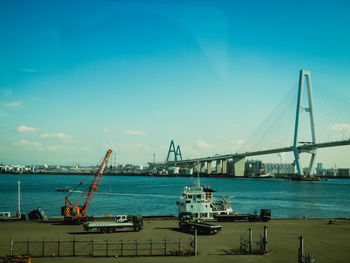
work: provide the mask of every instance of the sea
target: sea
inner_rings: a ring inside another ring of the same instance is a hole
[[[238,213],[254,213],[254,210],[267,209],[271,210],[273,218],[350,218],[350,180],[344,179],[330,179],[326,181],[316,181],[306,182],[288,181],[281,179],[262,179],[246,178],[242,179],[226,178],[200,178],[201,185],[207,185],[216,190],[215,195],[216,199],[230,199],[233,209]],[[99,188],[87,211],[88,216],[105,216],[127,214],[140,214],[146,216],[156,216],[177,215],[176,201],[184,187],[193,185],[197,177],[160,177],[138,176],[104,176]],[[56,175],[34,174],[0,174],[0,212],[9,212],[16,215],[18,200],[18,181],[20,181],[21,194],[21,213],[25,214],[39,207],[43,209],[48,217],[60,217],[60,210],[64,203],[67,192],[59,192],[55,189],[67,186],[72,189],[84,180],[83,185],[70,195],[70,200],[77,200],[85,189],[89,186],[94,176],[89,175]]]

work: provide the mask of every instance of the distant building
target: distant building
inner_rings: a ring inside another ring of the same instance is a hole
[[[261,160],[247,160],[245,164],[245,176],[252,177],[260,176],[263,172],[263,164]]]
[[[339,168],[338,171],[338,176],[341,177],[350,177],[350,169],[348,168]]]
[[[179,174],[180,170],[180,168],[178,167],[169,167],[168,170],[168,174],[174,174],[172,175]]]
[[[317,163],[316,170],[316,174],[322,176],[326,175],[326,172],[324,168],[323,170],[323,163]]]
[[[187,176],[193,175],[193,169],[191,168],[181,168],[179,172],[181,175],[189,175]]]
[[[294,174],[295,172],[295,167],[293,164],[279,163],[266,163],[262,166],[264,166],[264,170],[265,174]]]
[[[135,164],[134,169],[139,170],[143,170],[143,166],[141,165],[136,165]]]

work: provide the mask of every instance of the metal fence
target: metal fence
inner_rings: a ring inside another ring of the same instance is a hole
[[[302,236],[299,237],[299,241],[298,258],[298,263],[316,263],[318,262],[316,258],[309,252],[304,249],[304,241]]]
[[[235,253],[240,254],[264,254],[264,255],[268,252],[267,249],[267,242],[268,244],[267,237],[267,228],[268,227],[264,226],[264,232],[262,237],[260,234],[260,240],[254,244],[257,246],[253,246],[253,237],[252,230],[250,227],[248,230],[248,237],[246,233],[242,234],[240,238],[240,248],[238,252]]]
[[[147,256],[190,256],[194,255],[195,243],[194,239],[179,240],[175,241],[165,239],[163,240],[132,240],[128,241],[118,240],[92,240],[88,241],[76,240],[61,240],[51,241],[47,240],[35,241],[30,240],[24,241],[15,241],[11,238],[9,242],[4,242],[0,243],[0,256],[4,257],[7,255],[17,255],[15,254],[30,255],[33,257],[74,257],[78,256],[99,257],[124,257]]]

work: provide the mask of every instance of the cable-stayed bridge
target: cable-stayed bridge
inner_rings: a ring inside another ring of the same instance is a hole
[[[149,163],[150,168],[159,166],[163,167],[176,166],[194,168],[195,172],[211,174],[212,170],[212,162],[216,162],[216,172],[220,174],[225,174],[235,176],[244,176],[245,162],[246,157],[288,152],[292,152],[294,157],[294,163],[297,174],[301,176],[304,173],[308,175],[313,175],[315,162],[317,154],[317,149],[350,145],[350,118],[348,112],[350,109],[350,102],[333,91],[327,91],[325,96],[321,97],[317,96],[316,102],[318,111],[314,111],[314,102],[310,71],[300,70],[299,80],[297,86],[293,86],[286,96],[282,101],[264,122],[239,150],[238,153],[218,155],[206,157],[182,160],[181,152],[179,145],[175,153],[175,147],[172,140],[169,150],[167,161],[156,163]],[[300,153],[306,153],[310,154],[310,161],[308,167],[303,170],[300,163]],[[174,161],[169,161],[169,153],[174,152]],[[331,100],[335,97],[335,101]],[[176,154],[180,151],[180,155]]]

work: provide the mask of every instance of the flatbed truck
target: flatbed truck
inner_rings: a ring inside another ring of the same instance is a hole
[[[222,222],[232,222],[236,221],[255,222],[269,222],[267,221],[271,220],[271,210],[265,209],[261,209],[259,215],[255,213],[253,214],[222,214],[214,215],[214,217],[217,221]]]
[[[122,231],[133,231],[137,232],[143,229],[143,220],[142,216],[138,215],[128,215],[126,221],[121,222],[120,223],[118,218],[115,219],[117,220],[111,221],[95,221],[87,222],[83,223],[83,228],[88,232],[92,231],[90,232],[110,233]]]
[[[179,227],[182,232],[193,233],[197,230],[197,234],[202,235],[210,235],[215,234],[221,231],[222,227],[220,225],[216,225],[202,222],[195,220],[193,220],[192,214],[189,212],[184,212],[179,215]]]

